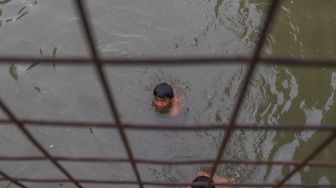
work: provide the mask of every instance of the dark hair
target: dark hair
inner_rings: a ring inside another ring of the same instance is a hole
[[[213,180],[210,178],[206,176],[199,176],[193,180],[192,183],[192,188],[215,188],[215,184]]]
[[[159,84],[155,87],[153,91],[153,95],[157,97],[163,98],[167,97],[171,99],[172,98],[174,97],[173,89],[169,84],[165,83],[161,83]]]

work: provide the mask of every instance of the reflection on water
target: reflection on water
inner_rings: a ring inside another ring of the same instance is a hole
[[[134,57],[192,55],[244,54],[252,52],[268,2],[257,0],[213,0],[209,1],[195,0],[136,0],[112,1],[108,0],[88,1],[99,49],[103,57]],[[203,66],[144,66],[128,67],[105,66],[106,70],[123,123],[157,124],[161,127],[171,123],[192,125],[197,124],[225,124],[229,120],[245,70],[243,65],[218,66],[208,65]],[[111,121],[105,98],[91,66],[50,66],[36,65],[24,66],[11,61],[11,65],[2,65],[0,71],[0,95],[19,117],[31,118],[104,121]],[[318,68],[300,68],[266,65],[258,67],[257,72],[250,85],[239,120],[240,123],[256,123],[260,126],[292,123],[306,125],[335,124],[335,103],[336,73],[334,69]],[[13,0],[0,3],[1,37],[0,54],[23,54],[52,57],[65,55],[80,56],[86,55],[86,49],[77,24],[78,19],[68,1],[17,1]],[[283,2],[276,20],[269,35],[263,53],[271,55],[286,55],[305,58],[310,57],[335,57],[335,40],[333,36],[336,2],[330,0],[324,3],[313,1],[296,0]],[[280,160],[301,160],[326,137],[327,133],[299,132],[235,131],[224,155],[225,159]],[[224,132],[205,131],[193,132],[156,132],[126,131],[136,158],[172,160],[211,159],[216,157],[218,147]],[[52,154],[67,155],[110,156],[117,157],[124,156],[123,147],[114,129],[109,131],[94,128],[88,129],[61,129],[40,127],[30,129]],[[228,165],[220,165],[218,173],[231,178],[236,182],[273,182],[285,176],[293,168],[288,166],[266,166]],[[151,105],[152,91],[155,85],[161,82],[170,83],[174,88],[184,93],[186,97],[185,105],[177,118],[157,114]],[[174,166],[139,165],[142,179],[150,181],[191,181],[198,169],[209,170],[210,165]],[[132,178],[133,174],[129,166],[69,164],[65,164],[76,177],[99,177],[109,179]],[[13,154],[38,154],[14,129],[2,126],[0,133],[0,148],[7,148],[1,152]],[[336,183],[335,169],[319,169],[307,167],[291,179],[290,183],[319,184]],[[14,176],[38,176],[45,171],[34,169],[32,164],[21,162],[15,170],[9,165],[0,162],[0,167]],[[336,158],[335,144],[331,144],[316,159],[330,161]],[[65,183],[62,187],[72,187]],[[51,174],[56,172],[48,169]]]

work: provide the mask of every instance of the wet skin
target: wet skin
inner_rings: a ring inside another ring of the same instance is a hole
[[[170,106],[171,108],[172,103],[172,99],[171,99],[167,97],[163,98],[157,97],[155,95],[154,100],[154,102],[153,100],[155,108],[160,111],[165,111],[169,110]]]

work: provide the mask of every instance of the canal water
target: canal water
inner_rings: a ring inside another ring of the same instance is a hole
[[[134,58],[167,56],[171,57],[201,55],[213,56],[234,54],[243,55],[252,54],[269,1],[254,0],[87,0],[99,52],[104,57],[115,57]],[[168,124],[225,124],[229,120],[246,67],[242,64],[214,65],[204,62],[203,66],[104,66],[123,122],[128,123],[154,124],[161,126]],[[96,76],[94,66],[36,65],[9,63],[0,65],[0,96],[18,118],[90,121],[113,121],[106,100]],[[335,112],[336,70],[331,68],[290,67],[265,64],[259,67],[251,82],[239,119],[239,123],[260,124],[257,126],[270,126],[278,124],[323,125],[336,124]],[[0,55],[27,55],[47,57],[90,57],[72,1],[67,0],[0,0]],[[263,55],[307,58],[336,58],[336,12],[336,0],[284,0],[281,5],[263,50]],[[206,131],[179,132],[175,131],[126,131],[135,158],[169,160],[215,159],[224,132]],[[330,134],[313,131],[307,132],[235,131],[224,155],[224,159],[275,160],[301,160]],[[105,157],[127,157],[117,131],[112,129],[86,128],[55,128],[30,126],[30,130],[51,154],[66,156]],[[284,177],[293,167],[280,166],[220,165],[217,174],[230,178],[234,183],[272,183]],[[79,163],[61,162],[63,166],[76,178],[108,180],[135,180],[129,163]],[[192,180],[199,169],[208,171],[211,165],[175,165],[138,165],[142,180],[151,181],[185,182]],[[169,82],[177,91],[185,96],[184,105],[179,115],[174,118],[156,112],[151,105],[152,89],[159,82]],[[65,178],[50,162],[1,162],[0,169],[15,177],[40,178]],[[0,156],[41,155],[14,126],[0,126]],[[291,178],[288,183],[329,185],[336,183],[336,170],[331,168],[305,167]],[[314,159],[327,162],[335,161],[336,155],[335,141]],[[26,183],[30,187],[75,187],[71,184],[44,184]],[[86,187],[137,187],[133,186],[82,184]],[[0,187],[16,187],[2,180]],[[7,117],[0,111],[0,118]]]

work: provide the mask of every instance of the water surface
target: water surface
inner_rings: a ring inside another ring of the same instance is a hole
[[[240,54],[252,54],[268,3],[260,0],[211,0],[207,1],[193,0],[97,0],[88,2],[99,51],[103,57],[141,57]],[[215,66],[205,62],[205,66],[119,66],[104,66],[123,122],[128,123],[163,124],[223,124],[228,122],[245,69],[242,64]],[[0,96],[18,118],[95,121],[113,121],[93,66],[37,65],[28,70],[29,66],[9,62],[0,67]],[[298,68],[268,65],[259,66],[252,81],[239,119],[239,123],[257,123],[261,126],[288,123],[307,125],[335,124],[335,108],[336,71],[329,68]],[[89,57],[78,23],[79,19],[70,1],[12,0],[1,4],[0,55],[67,56]],[[329,0],[322,2],[310,0],[293,0],[282,3],[262,53],[268,55],[306,58],[335,57],[335,14],[336,2]],[[313,132],[297,132],[235,131],[224,155],[225,159],[278,160],[301,160],[319,144],[329,134]],[[169,160],[214,159],[224,132],[204,131],[200,132],[128,131],[127,135],[136,158]],[[80,156],[127,157],[117,131],[111,129],[91,129],[28,127],[49,152],[56,155]],[[292,168],[287,166],[269,166],[221,165],[217,173],[231,178],[235,183],[271,183],[284,177]],[[62,163],[75,178],[131,180],[135,178],[130,165],[110,163],[68,163]],[[159,82],[167,82],[186,95],[187,99],[180,115],[176,118],[156,113],[151,105],[152,88]],[[210,165],[176,166],[138,165],[143,181],[191,181],[198,169],[209,170]],[[0,162],[0,168],[12,176],[34,178],[63,178],[61,174],[48,162]],[[41,155],[13,126],[0,126],[0,155]],[[336,184],[336,170],[307,167],[289,179],[288,183],[327,184]],[[315,160],[332,161],[336,158],[335,142],[324,150]],[[74,187],[70,184],[26,184],[31,187]],[[136,186],[103,185],[100,187],[132,187]],[[9,182],[1,182],[1,186],[6,187]],[[93,184],[84,187],[99,187]]]

